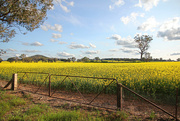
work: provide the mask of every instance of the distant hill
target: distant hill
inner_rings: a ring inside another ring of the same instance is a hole
[[[50,58],[43,55],[32,55],[34,56],[30,56],[30,58],[45,58],[47,59]]]

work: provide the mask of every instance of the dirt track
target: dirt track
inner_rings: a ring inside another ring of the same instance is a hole
[[[98,110],[104,110],[108,112],[112,112],[116,111],[116,95],[101,94],[93,101],[91,105],[87,104],[98,94],[83,94],[83,96],[80,94],[76,92],[62,91],[56,91],[50,98],[48,95],[48,89],[42,87],[38,90],[39,87],[33,85],[21,84],[20,84],[17,91],[13,91],[12,93],[19,95],[28,94],[32,97],[32,101],[35,103],[46,103],[54,107],[63,107],[66,109],[73,109],[78,106],[79,107],[85,110],[91,111],[90,110],[94,109],[94,107],[98,107]],[[156,118],[160,120],[165,119],[163,120],[168,120],[172,119],[172,118],[163,112],[147,103],[141,100],[124,100],[123,103],[123,110],[127,113],[128,113],[130,119],[132,119],[135,117],[137,117],[141,119],[148,120],[148,119],[153,111],[155,112]],[[173,106],[163,105],[159,105],[164,108],[168,111],[173,111],[171,110],[175,108]],[[1,79],[0,83],[0,87],[4,87],[7,83],[7,81],[2,81]],[[178,112],[180,113],[180,109]]]

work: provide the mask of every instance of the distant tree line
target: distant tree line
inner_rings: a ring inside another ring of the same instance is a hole
[[[169,61],[174,61],[170,59],[157,58],[147,57],[143,57],[142,59],[134,58],[105,58],[101,59],[98,57],[96,57],[92,59],[88,58],[89,57],[84,57],[80,59],[76,59],[75,57],[67,58],[68,59],[56,58],[51,58],[41,55],[35,55],[30,57],[26,57],[26,55],[24,54],[22,54],[18,57],[11,57],[7,59],[7,61],[12,62],[16,62],[20,61],[25,62],[40,62],[38,61],[47,62],[55,62],[59,61],[68,62],[76,62],[74,61],[80,62],[97,63],[105,63],[118,62],[122,62],[120,63],[125,62],[147,62],[151,61],[156,62],[160,61],[158,62]],[[4,61],[1,58],[0,57],[0,62]],[[180,61],[180,58],[178,58],[177,61]]]

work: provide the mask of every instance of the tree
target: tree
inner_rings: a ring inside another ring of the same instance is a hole
[[[1,57],[0,59],[0,63],[3,61]]]
[[[40,26],[44,21],[46,17],[47,10],[51,9],[53,5],[53,0],[1,0],[0,3],[0,9],[1,7],[0,14],[0,39],[3,39],[3,42],[8,42],[10,38],[14,37],[16,33],[14,27],[18,28],[20,31],[20,27],[22,27],[29,31],[32,31]]]
[[[21,54],[19,57],[23,60],[21,61],[24,62],[24,58],[26,58],[26,55],[25,54]]]
[[[138,33],[134,38],[134,40],[137,44],[137,48],[139,48],[140,52],[139,50],[140,56],[141,61],[143,57],[143,56],[149,48],[150,47],[149,44],[153,39],[152,36],[146,35],[141,35],[141,37]]]
[[[89,62],[89,58],[87,57],[83,57],[81,60],[84,62]]]
[[[146,62],[150,62],[148,61],[152,60],[152,56],[150,56],[150,53],[146,52],[145,54],[145,58]]]
[[[67,62],[71,62],[71,58],[69,58],[68,57]]]
[[[59,60],[56,58],[54,58],[54,62],[57,62]]]
[[[15,61],[16,63],[18,61],[18,57],[10,57],[12,58],[8,58],[7,61],[11,62]]]
[[[99,61],[101,59],[98,57],[93,58],[97,61]]]
[[[180,61],[180,58],[178,58],[177,61]]]
[[[77,60],[75,59],[77,58],[73,57],[70,59],[74,62]]]
[[[0,42],[7,42],[12,38],[14,37],[16,33],[15,28],[19,29],[20,32],[22,33],[22,32],[21,28],[25,28],[28,31],[32,31],[37,28],[39,28],[46,18],[47,9],[48,10],[50,10],[52,8],[53,4],[53,0],[0,0],[0,9],[1,7],[0,14]],[[0,54],[3,54],[3,51],[0,51]],[[24,34],[27,32],[23,32]]]
[[[48,62],[53,62],[54,60],[54,58],[48,58]]]
[[[24,62],[32,62],[32,58],[30,57],[26,57],[25,59],[24,57]]]

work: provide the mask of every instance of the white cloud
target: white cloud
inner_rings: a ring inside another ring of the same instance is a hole
[[[120,50],[118,49],[111,49],[108,51],[112,52],[116,52]]]
[[[90,47],[95,48],[96,48],[96,46],[90,43],[89,42]]]
[[[35,42],[33,43],[29,44],[32,46],[42,46],[44,45],[39,42]]]
[[[180,17],[175,17],[170,20],[163,22],[160,27],[160,31],[165,31],[171,29],[178,28],[180,25],[179,21],[180,23]]]
[[[164,23],[161,24],[159,30],[157,34],[158,37],[161,37],[168,41],[175,40],[180,40],[180,17],[176,17],[172,19],[164,22]]]
[[[13,52],[17,51],[17,50],[10,48],[6,50],[8,51],[12,51]]]
[[[70,12],[70,10],[65,6],[60,3],[61,4],[59,4],[63,11],[68,12]]]
[[[74,6],[74,2],[73,1],[69,2],[65,1],[67,0],[61,0],[64,2],[68,5],[70,6]]]
[[[100,52],[98,51],[90,50],[83,53],[87,54],[98,54]]]
[[[62,29],[62,25],[56,24],[53,26],[51,26],[51,29],[57,31],[62,32],[63,30]]]
[[[175,17],[169,20],[162,22],[160,25],[159,21],[158,23],[154,17],[149,17],[151,18],[148,18],[146,22],[142,23],[140,26],[139,25],[137,29],[140,30],[145,31],[149,31],[153,32],[153,31],[157,30],[157,37],[160,37],[167,41],[178,40],[180,40],[180,17]]]
[[[22,45],[31,46],[43,46],[43,44],[39,42],[28,43],[26,42],[22,42]]]
[[[82,25],[82,24],[78,18],[72,15],[68,16],[70,17],[64,17],[64,19],[74,25]]]
[[[137,29],[140,30],[144,31],[148,31],[149,30],[153,32],[154,31],[156,30],[154,28],[158,26],[160,24],[156,21],[155,17],[151,17],[147,19],[146,22],[142,23],[140,26],[139,25]]]
[[[119,50],[121,50],[125,53],[126,53],[139,54],[137,51],[138,50],[135,50],[127,48],[122,48]]]
[[[22,42],[22,46],[23,45],[29,46],[30,44],[26,42]]]
[[[48,27],[44,25],[42,25],[40,26],[42,30],[47,31],[48,31]]]
[[[174,28],[170,30],[163,31],[159,31],[157,35],[159,37],[161,37],[168,41],[175,40],[180,40],[180,27],[178,28]]]
[[[58,40],[50,39],[51,42],[58,42]]]
[[[116,44],[118,45],[122,45],[123,47],[130,48],[136,48],[136,42],[135,44],[134,39],[129,36],[127,38],[123,38],[119,35],[116,34],[112,35],[113,36],[106,38],[108,39],[112,39],[116,40]]]
[[[60,40],[59,44],[67,44],[67,42],[61,41]]]
[[[66,7],[68,6],[62,5],[62,1],[63,2],[67,4],[65,5],[74,6],[74,2],[73,1],[69,2],[68,2],[65,0],[55,0],[55,3],[60,5],[61,9],[66,12],[70,12],[70,10]]]
[[[69,2],[68,5],[73,6],[74,6],[74,2],[72,1],[73,2]]]
[[[40,52],[42,51],[34,50],[24,50],[23,52],[31,53]]]
[[[89,46],[86,46],[82,44],[72,44],[68,46],[70,47],[68,48],[72,49],[76,49],[81,48],[82,49],[89,48]]]
[[[134,6],[136,7],[140,7],[144,9],[146,10],[144,11],[149,11],[151,9],[155,6],[157,6],[157,4],[158,4],[160,0],[139,0],[139,3]],[[165,0],[163,0],[163,1],[164,1]]]
[[[56,54],[59,56],[64,57],[74,57],[76,55],[64,52],[60,52]]]
[[[116,7],[117,7],[121,6],[125,4],[124,0],[110,0],[114,3],[111,5],[109,5],[109,9],[111,10],[115,8]]]
[[[121,21],[125,24],[128,24],[130,21],[130,17],[129,16],[125,17],[123,17],[125,16],[121,17]]]
[[[130,16],[123,17],[125,16],[121,17],[121,21],[125,24],[127,24],[131,21],[135,21],[138,16],[140,17],[144,17],[144,13],[137,13],[133,12],[130,14]]]
[[[19,54],[15,54],[16,57],[19,57],[21,55]]]
[[[61,38],[61,34],[59,34],[53,33],[52,37],[56,39],[59,38]]]
[[[48,24],[44,24],[46,25],[41,25],[41,29],[45,30],[43,31],[48,31],[48,29],[54,30],[55,31],[62,32],[63,30],[62,25],[56,24],[53,26],[52,26]]]
[[[173,54],[169,54],[172,56],[180,55],[180,53],[171,53]]]

